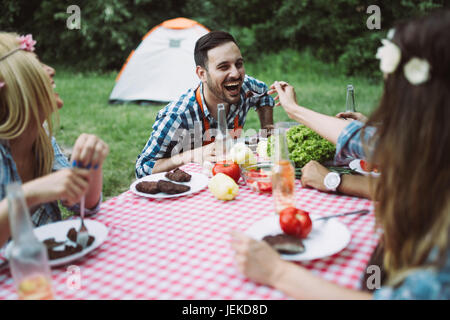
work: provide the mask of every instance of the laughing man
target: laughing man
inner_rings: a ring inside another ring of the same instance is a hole
[[[269,130],[273,129],[273,111],[274,101],[272,97],[267,94],[268,88],[266,84],[245,74],[244,61],[239,48],[234,38],[228,33],[221,31],[212,31],[199,39],[196,43],[194,53],[197,75],[201,81],[198,87],[190,89],[176,101],[170,103],[158,113],[150,137],[136,162],[136,177],[140,178],[153,173],[168,171],[190,162],[215,161],[215,145],[208,134],[217,128],[217,105],[223,103],[225,107],[228,128],[233,130],[237,136],[244,125],[247,113],[251,107],[255,108],[260,120],[261,129]],[[187,137],[191,139],[188,148],[179,147],[186,143],[180,141]]]

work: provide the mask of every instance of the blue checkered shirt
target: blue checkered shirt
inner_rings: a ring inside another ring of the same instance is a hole
[[[141,153],[138,157],[136,163],[136,177],[139,178],[151,174],[156,161],[163,158],[170,158],[176,146],[181,147],[181,140],[185,138],[187,131],[192,136],[192,130],[200,129],[203,136],[204,130],[202,122],[205,116],[209,122],[211,129],[217,129],[217,122],[211,115],[206,107],[204,107],[204,116],[199,105],[196,101],[195,92],[197,88],[191,88],[176,101],[169,104],[161,110],[159,112],[153,125],[153,130],[150,137]],[[267,94],[268,88],[265,83],[246,75],[240,93],[240,100],[239,105],[231,105],[230,110],[227,116],[227,124],[229,129],[234,129],[234,119],[238,114],[239,126],[243,126],[248,112],[251,107],[256,108],[264,106],[274,106],[274,101],[272,97]],[[203,94],[201,95],[203,106],[205,106]],[[199,89],[203,92],[202,83]],[[266,93],[260,97],[256,95]]]
[[[335,161],[336,165],[346,165],[354,159],[360,159],[369,160],[371,157],[376,147],[376,141],[372,139],[376,133],[376,127],[365,127],[363,133],[362,129],[364,125],[362,122],[354,120],[350,122],[339,135],[336,147]],[[367,149],[367,155],[365,148]]]
[[[16,166],[9,147],[9,142],[5,140],[0,140],[0,179],[1,183],[0,190],[0,200],[3,200],[6,196],[6,185],[12,182],[21,182]],[[32,221],[35,226],[38,226],[61,220],[61,213],[57,202],[55,201],[49,203],[45,203],[30,209]],[[70,167],[68,160],[64,154],[63,154],[54,137],[52,137],[52,144],[54,151],[54,159],[52,171],[56,171],[62,169]],[[101,196],[100,199],[96,207],[92,209],[86,209],[86,215],[91,215],[99,211],[102,198]],[[67,207],[67,209],[73,212],[79,213],[79,206],[78,204],[71,207]]]

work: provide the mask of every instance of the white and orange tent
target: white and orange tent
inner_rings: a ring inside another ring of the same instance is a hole
[[[166,102],[175,100],[188,89],[198,84],[199,80],[195,73],[194,51],[195,43],[200,37],[209,32],[207,28],[193,20],[182,18],[178,18],[165,21],[151,29],[144,37],[139,46],[130,54],[116,79],[116,83],[109,97],[111,103],[152,101],[159,102]]]

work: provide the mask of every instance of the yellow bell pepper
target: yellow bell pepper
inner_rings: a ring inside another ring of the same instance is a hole
[[[214,176],[213,176],[209,182],[208,187],[211,192],[217,199],[222,200],[233,200],[238,194],[239,188],[235,181],[230,177],[222,173],[218,173]]]

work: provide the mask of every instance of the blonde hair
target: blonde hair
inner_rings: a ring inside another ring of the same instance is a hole
[[[52,130],[51,114],[57,110],[55,95],[48,75],[44,70],[42,65],[34,53],[23,50],[19,50],[1,60],[1,58],[19,46],[18,35],[13,33],[0,32],[0,80],[6,84],[0,89],[0,139],[9,141],[17,138],[24,134],[28,128],[37,128],[38,135],[33,147],[33,152],[36,160],[34,169],[35,178],[50,173],[52,169],[54,154],[51,142]],[[47,123],[46,129],[42,124],[44,119]]]

